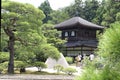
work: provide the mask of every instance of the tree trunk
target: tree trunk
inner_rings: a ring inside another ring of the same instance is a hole
[[[8,68],[8,72],[9,74],[13,74],[14,72],[14,47],[15,41],[14,34],[13,36],[9,36],[9,40],[8,45],[10,54],[9,52],[9,59]]]

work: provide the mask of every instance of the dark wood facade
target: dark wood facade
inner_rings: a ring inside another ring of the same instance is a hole
[[[67,39],[67,42],[65,44],[65,48],[63,54],[66,56],[76,56],[81,53],[84,54],[88,55],[96,49],[98,41],[97,41],[96,37],[96,33],[99,29],[100,31],[104,29],[102,26],[99,26],[90,22],[87,21],[79,17],[74,17],[61,23],[55,26],[56,29],[62,31],[61,36],[62,39]]]
[[[67,29],[69,30],[62,30],[62,39],[63,39],[67,38],[69,42],[72,41],[86,40],[95,40],[96,38],[96,30],[88,29],[71,29],[73,30],[69,29],[71,30]],[[69,36],[65,36],[66,32],[68,35]]]

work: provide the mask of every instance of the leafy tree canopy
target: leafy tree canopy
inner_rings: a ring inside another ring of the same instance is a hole
[[[116,21],[116,17],[119,12],[120,8],[120,2],[113,0],[107,0],[103,6],[102,10],[103,8],[102,12],[104,9],[104,13],[103,13],[101,25],[103,25],[107,27],[110,27],[110,24],[115,22]]]
[[[50,13],[52,12],[52,9],[48,0],[46,0],[39,6],[39,10],[40,8],[44,13],[46,17],[43,19],[43,23],[47,23],[49,19],[50,21],[51,19]]]
[[[47,39],[47,42],[52,45],[58,48],[59,50],[61,46],[62,48],[63,46],[63,45],[65,41],[66,40],[61,40],[60,37],[61,32],[56,30],[55,28],[54,30],[54,25],[53,25],[49,23],[45,24],[42,25],[42,30],[44,35]]]
[[[106,30],[104,34],[100,40],[99,46],[99,50],[100,52],[99,53],[103,55],[105,55],[105,57],[108,57],[108,54],[110,56],[111,55],[115,55],[119,56],[120,48],[119,44],[120,45],[119,41],[120,43],[120,34],[119,36],[120,32],[120,26],[119,28],[120,23],[118,22],[115,23],[111,25],[111,28],[106,29]]]
[[[2,6],[1,16],[2,16],[1,22],[2,34],[4,34],[2,40],[3,45],[7,46],[8,50],[10,53],[10,57],[9,61],[8,70],[9,73],[13,73],[14,71],[14,53],[16,57],[17,55],[16,59],[22,60],[27,61],[25,60],[33,59],[35,57],[35,52],[38,51],[42,50],[42,48],[40,48],[44,45],[40,46],[42,44],[47,45],[47,40],[46,39],[43,34],[41,29],[42,21],[44,18],[45,17],[43,13],[40,9],[34,8],[32,5],[28,4],[24,4],[16,2],[3,1]],[[56,48],[55,51],[55,52],[51,50],[50,50],[51,54],[53,52],[55,54],[53,58],[58,58],[59,54],[59,53]],[[51,47],[54,51],[54,49],[55,48],[49,45],[50,46],[47,46],[46,45],[46,50],[48,48],[48,50],[51,49]],[[22,58],[22,55],[27,55],[26,58]],[[47,52],[45,52],[45,54],[50,54]],[[4,44],[4,42],[8,44],[9,45]],[[7,36],[7,38],[3,38],[6,36]],[[19,54],[19,58],[18,56]],[[29,58],[28,56],[29,54]],[[31,58],[32,56],[33,58]]]

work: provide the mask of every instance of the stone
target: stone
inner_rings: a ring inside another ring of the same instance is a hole
[[[59,65],[58,64],[63,66],[65,68],[69,67],[69,65],[66,60],[62,53],[60,53],[60,58],[57,60],[53,59],[49,57],[46,61],[45,64],[47,64],[47,68],[52,69],[53,69],[55,65]]]

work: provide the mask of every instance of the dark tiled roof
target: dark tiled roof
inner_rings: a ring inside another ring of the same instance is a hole
[[[104,27],[97,25],[93,23],[89,22],[86,20],[79,17],[74,17],[70,19],[60,23],[61,24],[58,24],[54,27],[57,29],[61,28],[65,28],[66,26],[66,28],[72,26],[76,25],[76,24],[80,25],[84,25],[84,26],[92,28],[103,29]]]
[[[98,41],[94,40],[85,40],[87,41],[82,41],[70,42],[65,43],[65,46],[68,47],[82,47],[80,46],[85,47],[97,47],[97,45]]]

